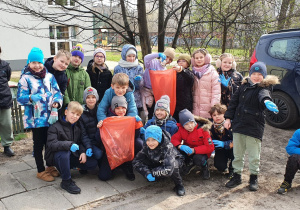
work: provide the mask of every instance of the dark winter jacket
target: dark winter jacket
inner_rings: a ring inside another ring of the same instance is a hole
[[[143,145],[143,149],[137,154],[132,163],[135,170],[142,174],[146,178],[148,174],[152,174],[154,177],[167,176],[171,176],[175,167],[175,160],[179,161],[179,166],[182,165],[184,158],[180,153],[170,142],[170,135],[166,132],[163,131],[162,140],[160,144],[156,148],[152,150],[145,144]]]
[[[73,125],[66,121],[60,117],[58,121],[56,123],[49,127],[48,131],[46,148],[45,155],[45,159],[47,164],[51,166],[52,165],[54,165],[54,156],[55,152],[62,151],[69,151],[73,143],[79,145],[79,150],[75,152],[72,152],[74,156],[79,157],[81,153],[85,153],[85,148],[82,143],[81,138],[81,131],[79,126],[77,122]]]
[[[48,71],[49,72],[54,75],[55,78],[62,94],[64,95],[67,87],[68,79],[65,71],[60,71],[56,70],[53,68],[53,64],[54,62],[53,57],[51,57],[46,60],[44,65]]]
[[[176,124],[177,124],[176,120],[171,116],[169,116],[166,120],[162,120],[162,124],[161,125],[157,124],[157,121],[155,116],[153,116],[153,118],[147,121],[147,122],[144,127],[144,129],[145,129],[151,125],[156,125],[160,127],[161,129],[166,131],[170,133],[171,137],[172,136],[178,131],[178,128]]]
[[[104,95],[105,91],[111,87],[112,75],[111,71],[109,69],[105,63],[106,68],[105,68],[100,71],[96,66],[95,71],[95,72],[92,71],[93,63],[94,62],[93,59],[89,61],[87,68],[87,72],[89,75],[91,82],[91,86],[97,90],[99,97],[99,102],[101,101]]]
[[[192,112],[193,108],[193,101],[192,90],[194,82],[194,74],[188,69],[183,69],[181,72],[177,73],[176,90],[176,106],[175,110],[179,112],[180,111],[186,108],[187,109]]]
[[[231,149],[230,147],[230,143],[234,142],[233,141],[233,136],[232,131],[231,129],[227,130],[225,127],[224,130],[221,134],[214,126],[213,124],[210,130],[211,137],[213,140],[217,140],[225,142],[224,143],[224,149]]]
[[[251,85],[250,78],[245,78],[242,83],[242,84],[235,93],[230,101],[229,106],[224,116],[227,119],[232,119],[231,126],[233,133],[238,133],[253,137],[262,140],[264,130],[265,122],[265,108],[264,100],[272,100],[270,95],[273,85],[278,84],[278,78],[272,75],[268,75],[262,82],[257,84]]]
[[[240,87],[243,79],[243,77],[240,73],[233,69],[230,70],[226,72],[222,72],[221,68],[218,68],[217,71],[219,75],[224,74],[224,75],[227,80],[230,76],[231,78],[227,87],[222,84],[221,85],[221,103],[227,106],[228,107],[231,99],[236,90]]]
[[[8,83],[11,77],[11,69],[9,65],[10,64],[3,60],[0,60],[0,109],[7,109],[11,107],[12,107],[12,96]]]

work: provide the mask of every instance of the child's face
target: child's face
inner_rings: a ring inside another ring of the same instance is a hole
[[[224,114],[219,113],[216,111],[212,114],[212,118],[214,122],[219,124],[220,123],[221,123],[225,120],[224,115]]]
[[[196,125],[195,122],[191,121],[187,123],[184,125],[184,127],[188,132],[192,132],[194,129]]]
[[[188,68],[188,62],[186,60],[182,59],[178,60],[177,63],[178,65],[183,67],[184,69]]]
[[[205,63],[205,55],[199,52],[200,53],[196,53],[194,56],[195,65],[196,67],[200,67],[204,65]]]
[[[146,142],[147,146],[152,150],[156,148],[159,144],[160,143],[156,140],[150,137],[146,140]]]
[[[81,115],[82,114],[80,114],[77,112],[73,110],[70,110],[66,109],[65,112],[65,120],[70,123],[73,124],[77,122]]]
[[[262,74],[258,72],[255,72],[251,74],[250,79],[254,84],[262,82],[263,78],[264,79]]]
[[[66,69],[70,63],[70,59],[69,59],[64,55],[59,56],[61,57],[54,56],[53,68],[56,70],[61,71],[67,70]]]
[[[94,56],[94,62],[98,65],[103,65],[105,60],[105,55],[104,57],[103,53],[100,52],[98,53]]]
[[[228,71],[232,68],[233,60],[232,58],[228,57],[224,58],[223,58],[221,62],[221,67],[222,71]]]
[[[128,90],[128,85],[122,86],[118,84],[111,84],[111,86],[117,96],[124,96],[126,92],[127,88]]]
[[[81,57],[77,56],[72,56],[71,58],[71,62],[72,66],[77,67],[79,67],[82,62],[82,61]]]
[[[86,103],[88,108],[93,109],[95,106],[97,101],[95,96],[93,95],[88,95],[86,98]]]
[[[42,63],[34,61],[35,62],[31,62],[30,61],[29,66],[33,71],[38,72],[42,71],[44,67],[44,65]]]
[[[161,120],[166,118],[167,114],[167,112],[163,109],[156,109],[155,111],[155,115],[157,119]]]
[[[166,57],[166,64],[170,64],[173,60],[171,57],[167,56]]]
[[[114,111],[117,116],[125,116],[126,114],[127,109],[124,107],[116,107]]]
[[[136,56],[134,54],[130,54],[126,56],[126,61],[129,62],[134,62],[136,60]]]

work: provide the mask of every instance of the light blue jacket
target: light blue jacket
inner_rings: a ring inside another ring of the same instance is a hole
[[[290,140],[289,141],[287,147],[286,145],[286,150],[289,155],[293,155],[296,154],[300,155],[300,129],[297,129]]]

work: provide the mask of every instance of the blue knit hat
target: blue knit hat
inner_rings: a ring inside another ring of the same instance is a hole
[[[148,138],[152,138],[156,140],[160,143],[161,143],[162,137],[162,132],[161,128],[156,125],[152,125],[148,127],[147,127],[145,131],[145,139],[147,140]]]
[[[189,122],[193,122],[196,123],[195,118],[194,120],[194,115],[187,109],[183,109],[185,110],[181,110],[179,113],[179,121],[182,126],[183,126],[187,123]]]
[[[250,69],[249,75],[250,77],[252,73],[257,72],[261,73],[263,76],[263,78],[265,78],[267,74],[267,69],[265,63],[261,62],[257,62],[253,64]]]
[[[27,64],[31,63],[32,62],[38,62],[44,64],[44,57],[43,53],[41,49],[36,47],[33,47],[30,52],[28,56]]]
[[[84,50],[81,44],[78,44],[72,48],[71,52],[72,56],[79,56],[81,59],[83,63],[84,57]]]

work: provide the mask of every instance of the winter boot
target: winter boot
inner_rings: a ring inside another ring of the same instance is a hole
[[[285,194],[291,187],[291,183],[290,183],[287,181],[283,181],[281,185],[280,186],[280,187],[277,192],[279,194]]]
[[[227,182],[225,186],[229,188],[233,188],[241,184],[241,175],[236,173],[234,173],[232,179],[231,177],[230,181]]]
[[[207,162],[202,168],[202,177],[204,180],[208,180],[210,178],[210,174]]]
[[[10,146],[5,146],[4,149],[4,154],[9,157],[15,156],[15,154],[13,150],[12,150]]]
[[[229,173],[226,175],[230,180],[232,178],[234,173],[232,169],[229,169]]]
[[[69,180],[62,180],[61,185],[60,183],[61,188],[66,190],[68,192],[72,194],[78,194],[82,191],[81,190],[75,183],[72,179],[67,179]]]
[[[249,185],[250,183],[249,188],[249,190],[252,191],[257,191],[259,187],[258,188],[258,184],[257,175],[250,175]]]
[[[135,175],[133,171],[133,167],[131,163],[131,162],[127,163],[124,163],[122,167],[121,167],[125,174],[127,179],[131,181],[134,181],[135,179]]]
[[[177,184],[174,188],[174,190],[178,196],[184,196],[185,194],[185,190],[183,185],[181,184]]]

